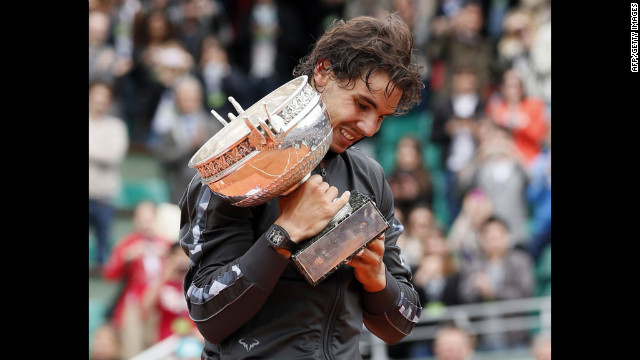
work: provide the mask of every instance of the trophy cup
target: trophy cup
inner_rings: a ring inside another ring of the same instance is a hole
[[[329,149],[332,139],[332,129],[324,103],[320,100],[320,94],[308,84],[308,77],[303,75],[282,85],[245,110],[232,97],[228,98],[239,115],[228,114],[229,122],[213,110],[212,113],[224,126],[195,153],[190,160],[188,166],[194,168],[211,191],[234,206],[247,207],[259,205],[281,195],[286,196],[309,178],[311,171],[318,165]],[[342,208],[319,234],[300,243],[300,249],[291,255],[292,262],[309,283],[315,286],[389,227],[387,222],[374,204],[366,195],[352,191],[349,203]]]

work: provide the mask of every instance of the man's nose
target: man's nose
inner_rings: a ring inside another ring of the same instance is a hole
[[[362,134],[368,137],[372,136],[379,130],[380,124],[377,117],[373,116],[370,116],[358,122],[358,128]]]

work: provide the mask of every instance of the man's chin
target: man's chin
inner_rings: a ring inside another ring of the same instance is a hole
[[[329,151],[336,153],[343,153],[349,147],[347,146],[341,146],[332,144],[330,147]]]

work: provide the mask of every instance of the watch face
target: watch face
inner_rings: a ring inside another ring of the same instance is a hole
[[[271,235],[271,239],[274,244],[278,246],[281,246],[284,242],[285,238],[284,234],[277,229],[274,229],[274,230]]]

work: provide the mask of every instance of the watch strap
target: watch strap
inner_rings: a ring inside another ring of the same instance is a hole
[[[273,224],[267,231],[267,240],[272,247],[286,250],[290,252],[294,252],[300,246],[292,240],[286,230],[277,224]]]

